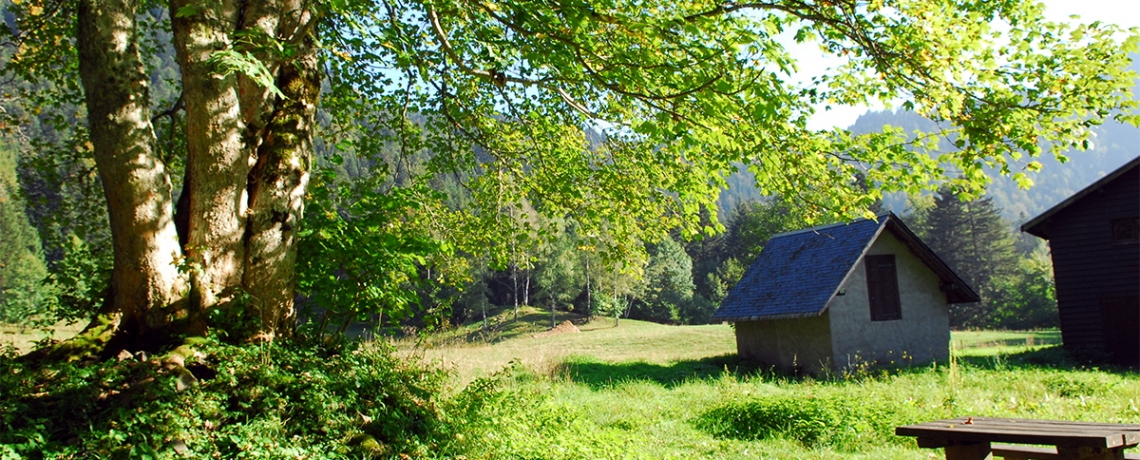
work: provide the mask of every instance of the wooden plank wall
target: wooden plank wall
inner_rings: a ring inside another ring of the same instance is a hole
[[[1140,315],[1130,314],[1117,318],[1102,318],[1102,307],[1106,301],[1119,303],[1120,298],[1140,299],[1140,244],[1114,244],[1111,223],[1112,219],[1133,218],[1140,215],[1140,167],[1134,167],[1125,173],[1049,218],[1047,224],[1051,235],[1050,244],[1054,266],[1063,342],[1067,350],[1088,356],[1100,353],[1129,361],[1119,364],[1140,365],[1133,361],[1140,351],[1131,349],[1140,339]],[[1114,351],[1106,337],[1108,333],[1133,335],[1113,338]],[[1106,332],[1106,325],[1117,330]],[[1133,305],[1136,310],[1140,311],[1140,305]],[[1119,311],[1119,304],[1112,309]]]

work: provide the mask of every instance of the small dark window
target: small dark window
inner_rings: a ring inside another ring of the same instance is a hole
[[[1140,217],[1133,217],[1135,218],[1115,219],[1111,221],[1114,243],[1135,243],[1140,242]]]
[[[867,255],[865,259],[865,264],[871,317],[871,321],[878,321],[897,320],[901,319],[901,308],[895,259],[895,255]]]

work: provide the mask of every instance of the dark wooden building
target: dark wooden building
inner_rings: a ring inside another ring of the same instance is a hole
[[[1140,156],[1023,225],[1021,230],[1049,241],[1052,255],[1063,344],[1066,350],[1083,357],[1099,357],[1104,361],[1123,365],[1140,366]]]

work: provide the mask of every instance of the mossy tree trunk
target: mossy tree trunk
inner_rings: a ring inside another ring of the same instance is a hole
[[[210,316],[223,316],[241,338],[268,340],[292,332],[295,246],[312,152],[311,130],[320,87],[313,33],[314,16],[303,1],[219,1],[206,4],[182,0],[170,2],[175,47],[182,78],[187,140],[186,175],[176,215],[168,169],[156,150],[146,73],[138,51],[137,0],[82,0],[79,5],[77,39],[95,157],[108,202],[115,257],[111,297],[85,335],[104,348],[111,339],[114,348],[151,348],[176,335],[206,333]],[[226,56],[242,56],[262,67],[273,82],[272,86],[247,69],[234,67]]]

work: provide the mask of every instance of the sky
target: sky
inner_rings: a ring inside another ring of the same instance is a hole
[[[1140,1],[1136,0],[1042,0],[1046,6],[1045,15],[1048,20],[1058,22],[1073,22],[1072,15],[1079,15],[1080,19],[1075,21],[1082,23],[1097,21],[1116,24],[1126,28],[1133,27],[1140,27]],[[822,107],[818,107],[817,112],[809,122],[809,127],[815,129],[825,129],[833,127],[845,128],[853,124],[858,117],[867,111],[868,107],[834,107],[829,111],[824,111]],[[801,73],[809,75],[819,73],[836,62],[825,58],[812,44],[800,47],[790,47],[794,55],[798,57]]]

